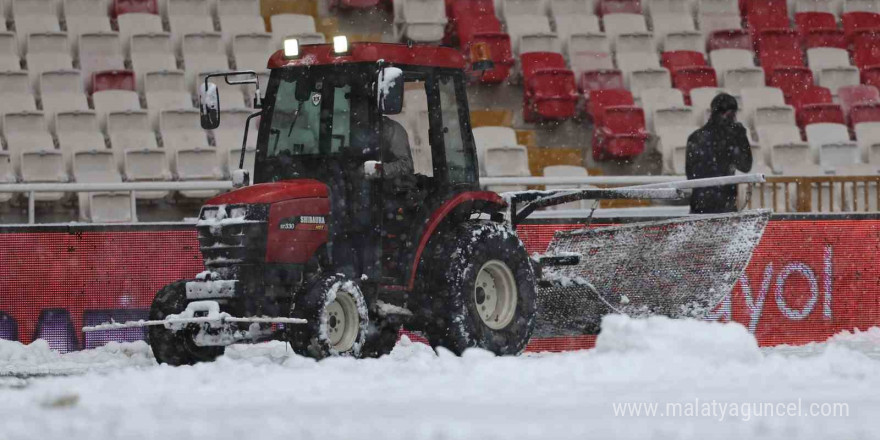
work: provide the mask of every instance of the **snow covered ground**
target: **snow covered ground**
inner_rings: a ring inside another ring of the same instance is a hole
[[[146,343],[114,344],[95,350],[58,356],[41,341],[27,346],[0,340],[0,439],[272,439],[550,439],[587,438],[728,439],[875,439],[880,436],[880,329],[836,336],[826,343],[759,350],[752,336],[740,325],[653,318],[641,321],[613,315],[606,318],[595,350],[501,358],[473,349],[460,358],[441,350],[438,355],[425,345],[401,341],[390,356],[375,360],[330,359],[319,363],[292,354],[282,343],[232,347],[216,363],[177,368],[156,365]],[[849,415],[822,418],[821,411],[845,403]],[[641,416],[614,414],[640,407]],[[756,414],[771,406],[784,414]],[[652,403],[658,405],[655,416],[644,415]],[[821,414],[811,416],[813,406]]]

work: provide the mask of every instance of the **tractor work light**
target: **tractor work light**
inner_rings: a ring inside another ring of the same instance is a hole
[[[470,46],[470,56],[472,64],[472,70],[477,71],[484,71],[494,69],[494,64],[492,60],[490,48],[486,42],[476,42]]]
[[[299,56],[299,45],[297,39],[285,39],[284,42],[284,53],[285,57],[290,58],[294,58]]]
[[[333,36],[333,43],[334,53],[339,54],[343,54],[348,52],[348,42],[346,36]]]

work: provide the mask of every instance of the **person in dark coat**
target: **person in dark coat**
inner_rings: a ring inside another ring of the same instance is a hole
[[[711,115],[707,123],[689,136],[686,149],[686,171],[687,179],[695,179],[728,176],[734,175],[737,169],[743,172],[751,171],[752,164],[752,154],[745,126],[736,121],[737,103],[735,98],[727,94],[718,94],[711,103]],[[690,200],[690,213],[695,214],[734,212],[737,210],[737,185],[720,186],[694,189]]]

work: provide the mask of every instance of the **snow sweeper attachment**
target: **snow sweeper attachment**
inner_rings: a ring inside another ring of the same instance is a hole
[[[675,318],[687,317],[702,318],[728,295],[746,267],[770,217],[769,211],[761,210],[711,215],[697,215],[660,221],[642,222],[615,226],[587,228],[573,231],[557,231],[545,254],[537,257],[540,263],[537,322],[534,337],[544,337],[598,333],[601,317],[609,313],[620,313],[634,316],[663,315]],[[510,193],[511,218],[514,225],[536,208],[586,198],[670,198],[670,194],[658,190],[664,186],[669,191],[722,184],[762,181],[762,175],[748,175],[603,190],[582,190],[551,193],[539,198],[536,192]]]

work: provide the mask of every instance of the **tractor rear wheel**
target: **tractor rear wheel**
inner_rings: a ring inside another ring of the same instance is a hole
[[[288,341],[295,353],[318,359],[334,356],[345,356],[360,357],[366,338],[369,320],[365,298],[355,282],[339,274],[321,277],[302,295],[296,298],[290,317],[308,320],[306,324],[294,324],[288,326],[286,332]]]
[[[515,233],[506,225],[485,221],[470,221],[448,231],[452,234],[440,236],[429,250],[431,254],[423,263],[430,265],[423,273],[427,277],[421,285],[425,332],[432,346],[444,346],[459,355],[468,347],[484,348],[499,355],[514,355],[522,352],[531,336],[535,323],[536,305],[535,274],[525,247]]]
[[[196,345],[193,339],[194,335],[193,331],[185,328],[175,332],[160,325],[149,327],[148,334],[149,342],[155,358],[158,363],[164,363],[175,366],[184,365],[192,365],[199,362],[211,362],[224,353],[226,347],[200,346]],[[182,313],[187,308],[186,289],[186,280],[181,280],[170,284],[162,288],[155,296],[149,314],[149,320],[164,320],[168,315]]]

